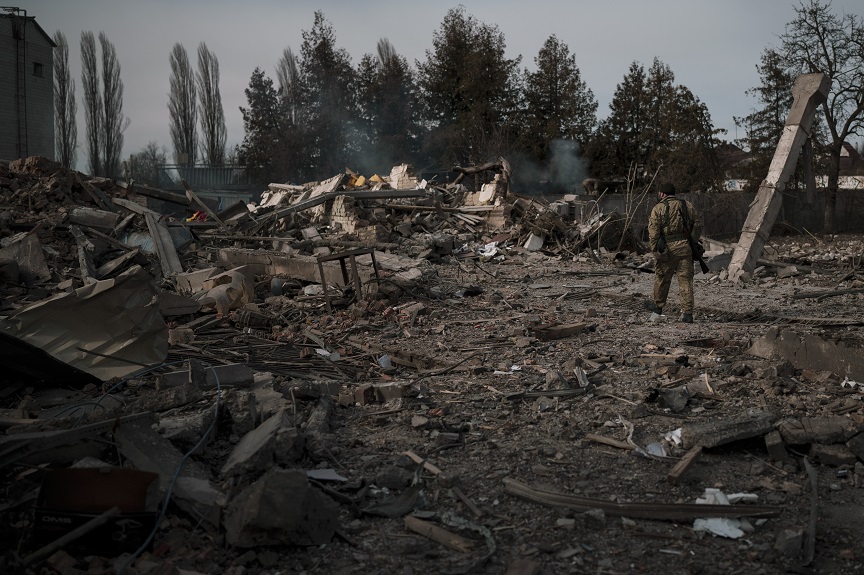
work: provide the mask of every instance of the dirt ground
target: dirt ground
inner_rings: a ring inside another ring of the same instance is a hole
[[[678,291],[673,282],[666,316],[653,321],[642,305],[652,292],[653,275],[635,269],[648,256],[601,254],[599,264],[587,257],[512,252],[497,258],[444,256],[415,287],[358,312],[356,305],[327,312],[319,302],[304,305],[270,293],[265,280],[257,286],[257,306],[297,317],[296,335],[310,329],[330,351],[337,351],[343,391],[351,393],[364,383],[402,382],[402,397],[363,405],[349,399],[333,403],[325,432],[294,466],[303,469],[332,469],[345,480],[325,484],[339,503],[339,531],[330,543],[311,547],[287,546],[231,547],[220,530],[210,530],[172,506],[163,519],[152,546],[127,573],[263,574],[578,573],[862,573],[864,562],[860,530],[864,509],[863,464],[811,462],[819,488],[812,492],[805,462],[810,445],[786,445],[786,461],[770,459],[763,434],[706,449],[674,485],[666,476],[688,449],[664,438],[677,429],[701,422],[727,420],[754,409],[775,412],[779,419],[841,416],[859,433],[864,424],[861,387],[842,386],[843,375],[801,370],[784,361],[747,355],[751,343],[775,328],[788,328],[846,343],[851,354],[862,337],[862,237],[842,236],[829,242],[807,237],[772,238],[768,258],[803,268],[788,277],[779,277],[777,265],[759,268],[751,281],[737,285],[710,274],[697,278],[695,322],[677,322]],[[696,502],[708,488],[755,495],[758,504],[776,508],[776,516],[746,521],[741,538],[726,538],[694,530],[694,521],[635,518],[615,512],[616,506],[640,502],[665,507]],[[20,502],[39,485],[34,468],[14,467],[2,470],[7,504],[0,504],[6,552],[32,553],[30,506]],[[364,512],[376,503],[419,489],[413,515],[470,540],[460,552],[408,529],[404,517],[383,517]],[[112,573],[129,555],[118,558],[76,554],[55,556],[21,571],[36,573]],[[535,489],[596,501],[587,510],[548,506],[509,494],[505,487],[513,480]],[[229,422],[193,461],[208,466],[214,478],[238,440]],[[123,402],[150,401],[159,393],[152,379],[141,378],[115,392]],[[262,387],[277,390],[292,382],[315,379],[307,369],[260,380]],[[585,323],[585,329],[559,339],[544,339],[538,325]],[[809,565],[804,558],[812,506],[817,507],[815,552]],[[286,399],[301,422],[322,400]],[[662,392],[691,385],[685,405],[671,405]],[[803,293],[847,289],[850,293],[821,298],[794,297]],[[381,358],[389,353],[424,362],[422,368]],[[190,409],[205,412],[216,397],[212,390]],[[246,337],[226,322],[223,340]],[[24,397],[6,397],[4,408],[19,407]],[[404,453],[412,452],[431,465],[421,468]],[[108,444],[102,458],[117,460],[117,450]],[[624,443],[620,448],[597,440],[597,435]],[[30,389],[32,400],[45,391]],[[228,494],[236,485],[219,485]]]

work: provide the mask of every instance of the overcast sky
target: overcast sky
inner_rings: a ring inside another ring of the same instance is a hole
[[[125,87],[124,113],[132,120],[125,134],[124,158],[153,140],[171,151],[167,103],[169,88],[169,53],[176,41],[183,44],[196,67],[198,44],[204,41],[220,62],[220,88],[225,112],[229,147],[243,141],[243,126],[239,106],[246,106],[244,91],[256,66],[261,68],[275,81],[275,66],[286,46],[299,55],[303,31],[312,29],[315,10],[321,10],[333,28],[338,47],[346,49],[356,67],[364,53],[375,53],[380,38],[386,38],[412,64],[424,59],[447,12],[460,3],[438,0],[415,2],[388,0],[246,0],[18,0],[18,6],[28,11],[49,35],[61,29],[70,45],[70,62],[79,103],[78,132],[82,144],[85,133],[80,85],[80,37],[82,31],[105,32],[116,48]],[[599,102],[598,117],[606,117],[616,87],[634,60],[649,68],[655,56],[671,68],[678,84],[683,84],[708,106],[715,127],[727,129],[729,141],[736,137],[733,117],[749,114],[756,102],[744,92],[760,83],[755,68],[765,46],[777,46],[785,25],[793,19],[798,0],[482,0],[461,2],[467,13],[485,24],[496,25],[505,37],[507,58],[522,57],[522,66],[534,70],[534,59],[547,38],[553,34],[570,47],[583,78]],[[832,0],[833,11],[864,16],[864,3],[860,0]],[[87,170],[83,144],[79,147],[79,169]]]

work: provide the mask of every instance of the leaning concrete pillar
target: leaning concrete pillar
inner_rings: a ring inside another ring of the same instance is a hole
[[[826,99],[830,86],[830,79],[822,73],[803,74],[796,78],[793,89],[794,100],[766,178],[761,184],[749,212],[728,268],[728,272],[730,280],[737,280],[743,272],[749,272],[753,270],[769,237],[782,203],[782,193],[790,176],[793,172],[802,146],[810,136],[810,128],[818,105]]]

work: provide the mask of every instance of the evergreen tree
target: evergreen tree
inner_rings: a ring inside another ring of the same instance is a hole
[[[638,165],[644,166],[647,160],[647,145],[645,132],[650,118],[646,85],[647,77],[643,66],[634,60],[622,81],[617,85],[611,102],[609,115],[599,123],[596,133],[589,143],[588,154],[591,160],[591,174],[602,179],[621,177],[629,173],[632,168]]]
[[[611,113],[600,125],[589,147],[593,174],[602,178],[623,178],[625,174],[649,176],[659,172],[664,180],[672,181],[680,191],[717,189],[722,177],[716,154],[716,134],[707,107],[685,86],[675,84],[674,72],[656,57],[647,74],[641,65],[634,62],[623,82],[618,85],[610,107]]]
[[[363,149],[370,151],[360,159],[357,169],[362,172],[381,171],[401,162],[411,162],[418,151],[418,139],[419,127],[417,94],[414,85],[413,73],[406,59],[398,54],[388,40],[380,39],[377,46],[377,55],[366,54],[361,60],[357,73],[363,87],[359,92],[360,121],[362,126],[361,134]]]
[[[760,80],[760,85],[747,90],[746,94],[756,98],[759,107],[743,118],[734,118],[736,125],[744,129],[745,136],[735,142],[740,147],[750,153],[747,176],[750,190],[757,188],[766,175],[778,143],[793,100],[792,91],[794,77],[786,65],[781,54],[771,48],[765,48],[760,57],[760,63],[756,67]]]
[[[585,146],[596,124],[596,111],[598,105],[593,93],[582,79],[574,55],[570,54],[569,47],[553,35],[548,38],[535,59],[537,70],[533,72],[526,72],[525,95],[527,110],[527,133],[531,136],[529,141],[531,156],[540,161],[548,159],[550,143],[560,139],[573,140],[581,148]]]
[[[525,117],[522,142],[530,159],[544,167],[545,178],[557,186],[565,188],[587,176],[580,158],[596,123],[597,100],[582,78],[574,56],[570,54],[569,47],[553,35],[548,38],[534,60],[537,68],[534,72],[525,71]]]
[[[518,68],[522,58],[509,59],[504,56],[505,39],[497,27],[480,23],[472,16],[466,15],[464,7],[460,6],[449,11],[433,37],[433,48],[426,51],[426,61],[418,64],[418,78],[423,100],[425,126],[428,130],[423,146],[425,152],[434,162],[447,167],[453,164],[477,164],[507,154],[517,137],[520,90],[521,86]]]
[[[249,108],[240,107],[244,125],[244,139],[239,151],[239,160],[247,169],[253,181],[264,184],[277,180],[274,176],[274,158],[280,146],[279,131],[280,120],[278,95],[271,81],[260,68],[256,68],[252,75],[249,86],[245,91]]]
[[[355,77],[350,57],[345,49],[337,47],[333,30],[321,11],[316,11],[312,29],[302,32],[303,41],[301,46],[300,69],[303,88],[303,106],[306,116],[304,130],[308,137],[310,158],[314,167],[311,175],[317,179],[323,179],[341,171],[356,160],[358,151],[354,145],[357,113]]]

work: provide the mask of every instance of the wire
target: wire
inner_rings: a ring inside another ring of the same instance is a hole
[[[209,365],[210,370],[212,371],[216,380],[217,391],[216,400],[214,404],[214,416],[211,424],[196,445],[191,448],[183,457],[177,466],[167,490],[160,513],[156,520],[153,528],[147,538],[137,550],[132,554],[118,571],[118,575],[122,575],[131,565],[149,546],[154,538],[165,515],[171,498],[176,481],[183,466],[190,456],[194,453],[201,447],[214,431],[217,425],[221,394],[221,383],[219,379],[218,374],[212,365]]]

